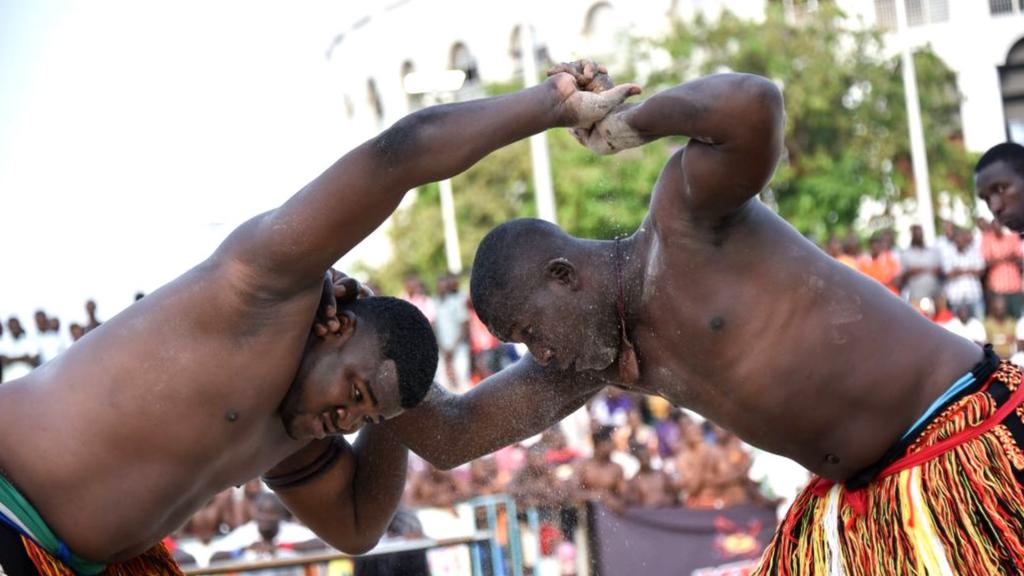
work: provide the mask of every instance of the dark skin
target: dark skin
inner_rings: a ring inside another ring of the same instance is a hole
[[[78,554],[93,561],[113,562],[136,556],[179,527],[218,492],[263,474],[278,475],[299,469],[324,451],[327,437],[401,414],[394,361],[379,358],[379,341],[371,325],[343,310],[334,329],[312,336],[309,327],[321,303],[326,269],[382,223],[411,188],[459,174],[494,149],[552,127],[591,126],[638,88],[628,86],[598,95],[580,91],[572,75],[562,73],[533,88],[505,96],[421,110],[347,154],[280,207],[241,224],[208,259],[104,323],[42,370],[0,388],[0,468],[34,505],[52,529]],[[346,552],[361,553],[376,545],[399,501],[405,480],[406,450],[385,426],[368,425],[336,464],[310,484],[278,492],[287,507],[326,542]],[[424,427],[416,426],[400,434],[428,438]]]
[[[634,455],[640,464],[639,471],[627,482],[627,501],[634,506],[653,508],[670,506],[676,503],[671,478],[663,471],[652,468],[649,453],[646,448],[634,450]]]
[[[621,512],[624,508],[627,489],[625,477],[622,467],[611,460],[613,445],[611,439],[595,442],[593,458],[582,462],[577,470],[577,475],[578,490],[576,495],[579,500],[593,500],[600,501],[614,511]]]
[[[1024,175],[1017,172],[1010,163],[1001,160],[991,164],[975,174],[975,183],[976,193],[981,200],[986,202],[991,212],[1001,224],[1019,234],[1024,233]]]
[[[767,79],[738,73],[702,78],[659,93],[637,106],[625,105],[597,124],[584,139],[596,152],[610,152],[673,135],[691,136],[690,144],[670,157],[653,189],[650,212],[637,231],[617,248],[615,243],[551,235],[541,240],[560,243],[561,258],[531,261],[541,242],[525,245],[509,256],[525,263],[514,271],[515,305],[495,308],[490,326],[498,338],[525,343],[532,354],[459,400],[435,402],[418,410],[421,424],[432,409],[438,422],[449,421],[463,443],[457,449],[430,450],[431,436],[409,447],[453,466],[541,430],[580,405],[605,384],[663,396],[674,404],[693,408],[755,446],[790,457],[819,475],[840,481],[878,460],[939,395],[983,357],[981,349],[936,326],[883,287],[830,258],[755,198],[769,182],[782,152],[784,115],[781,92]],[[621,266],[626,308],[626,338],[618,331],[616,263]]]

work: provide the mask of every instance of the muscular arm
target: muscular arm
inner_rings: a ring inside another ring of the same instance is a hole
[[[599,376],[559,371],[541,366],[528,354],[515,365],[486,379],[466,394],[453,394],[435,385],[420,405],[392,420],[387,421],[384,426],[395,433],[409,448],[438,468],[449,469],[541,432],[575,411],[606,384]]]
[[[348,153],[278,208],[254,218],[235,231],[219,250],[219,254],[244,265],[250,285],[255,282],[272,295],[289,295],[316,285],[325,270],[382,223],[397,206],[406,192],[417,186],[451,177],[465,170],[491,151],[561,123],[561,97],[555,78],[536,87],[499,97],[428,108],[405,117],[387,130]]]
[[[683,135],[691,138],[682,157],[688,200],[694,210],[712,215],[724,215],[738,208],[764,188],[774,172],[782,151],[784,131],[784,112],[781,92],[772,82],[762,77],[746,74],[721,74],[701,78],[658,93],[639,105],[623,107],[598,124],[598,135],[604,130],[614,142],[616,134],[621,134],[626,147],[672,135]]]
[[[394,436],[379,426],[367,425],[361,431],[356,441],[333,467],[310,483],[292,488],[278,489],[277,493],[288,508],[303,522],[328,544],[346,553],[359,554],[372,549],[384,533],[399,503],[406,477],[407,450]],[[267,474],[272,476],[296,469],[316,458],[332,439],[313,442],[281,463]]]

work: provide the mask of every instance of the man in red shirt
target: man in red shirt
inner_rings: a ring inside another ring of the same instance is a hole
[[[1024,256],[1020,238],[1014,234],[1007,234],[1005,227],[995,221],[982,236],[981,249],[987,267],[986,280],[987,296],[990,302],[996,296],[1002,296],[1005,300],[1008,313],[1015,318],[1020,318],[1022,298],[1022,260]]]

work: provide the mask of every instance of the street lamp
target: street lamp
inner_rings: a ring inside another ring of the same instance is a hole
[[[466,76],[462,70],[444,70],[430,73],[410,72],[403,77],[403,88],[406,93],[412,95],[423,95],[432,100],[429,104],[450,102],[454,93],[463,87]],[[452,187],[450,178],[438,181],[445,243],[445,251],[448,271],[453,274],[460,274],[463,270],[457,230]]]
[[[923,229],[926,243],[931,244],[935,239],[934,218],[927,157],[924,139],[916,79],[916,72],[909,38],[906,36],[907,22],[904,0],[895,0],[897,23],[897,34],[901,47],[901,55],[902,73],[908,119],[908,127],[911,146],[912,165],[916,192],[918,218]]]

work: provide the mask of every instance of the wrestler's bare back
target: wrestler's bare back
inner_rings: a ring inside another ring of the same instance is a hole
[[[83,338],[62,355],[21,380],[0,387],[0,465],[56,533],[79,555],[108,561],[134,557],[183,524],[191,514],[220,491],[261,474],[303,445],[287,436],[277,410],[295,375],[319,300],[321,284],[313,282],[308,291],[284,301],[261,301],[246,294],[245,277],[210,259],[129,308]]]
[[[643,278],[643,301],[629,308],[639,311],[631,329],[641,368],[641,378],[636,387],[697,411],[737,433],[745,441],[795,460],[817,474],[842,480],[877,460],[944,390],[982,358],[982,349],[932,323],[882,286],[829,257],[755,198],[729,217],[711,223],[689,212],[681,193],[680,153],[669,162],[655,188],[650,216],[631,241],[637,276]]]

